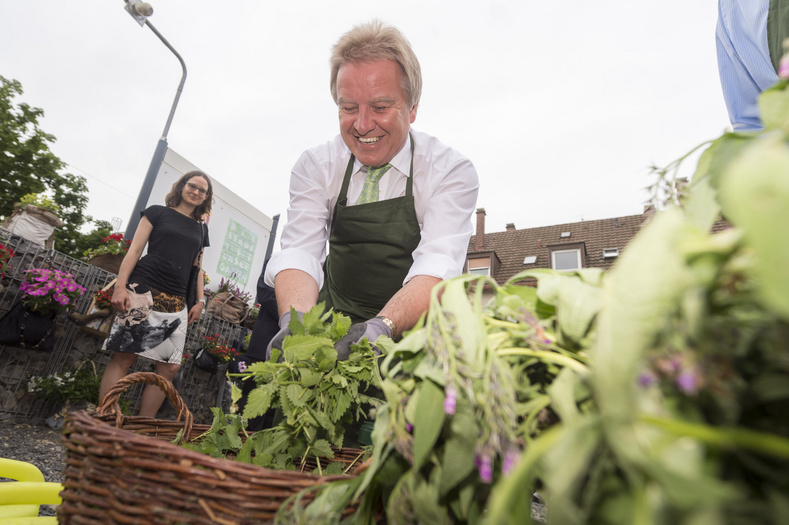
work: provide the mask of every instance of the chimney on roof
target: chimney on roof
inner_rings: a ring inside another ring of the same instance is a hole
[[[508,223],[506,226],[506,232],[512,232],[516,230],[514,223]]]
[[[484,248],[485,226],[485,217],[486,213],[484,208],[478,208],[476,211],[476,227],[475,246],[475,250],[480,251]]]

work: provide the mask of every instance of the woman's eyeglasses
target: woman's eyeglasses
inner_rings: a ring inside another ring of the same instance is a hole
[[[200,187],[190,182],[187,182],[186,185],[191,191],[197,192],[200,196],[204,196],[206,195],[208,190]]]

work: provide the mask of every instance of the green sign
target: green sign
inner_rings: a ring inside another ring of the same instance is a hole
[[[231,219],[229,223],[220,255],[217,271],[221,275],[237,282],[245,283],[248,281],[258,238],[257,234]]]

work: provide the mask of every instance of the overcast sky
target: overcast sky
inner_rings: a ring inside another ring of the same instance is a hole
[[[328,59],[333,42],[352,26],[376,17],[401,29],[410,40],[423,68],[424,90],[414,128],[431,134],[469,157],[478,169],[481,187],[477,206],[487,210],[486,231],[504,231],[507,222],[521,228],[638,214],[643,210],[651,165],[664,166],[703,141],[719,136],[729,124],[717,74],[714,34],[717,2],[709,0],[539,0],[401,0],[397,2],[304,1],[268,2],[257,0],[151,0],[154,10],[151,22],[183,57],[189,73],[168,134],[169,147],[271,217],[286,214],[289,171],[302,151],[330,139],[338,133],[337,110],[330,96]],[[124,230],[171,108],[181,76],[180,63],[149,28],[138,25],[124,10],[124,0],[57,1],[53,0],[0,0],[0,75],[20,81],[25,93],[18,99],[46,112],[40,126],[58,139],[50,148],[74,173],[86,177],[90,191],[89,214],[98,219],[120,218]]]

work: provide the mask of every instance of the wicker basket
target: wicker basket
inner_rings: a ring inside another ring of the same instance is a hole
[[[285,500],[304,489],[335,480],[348,479],[347,475],[320,476],[301,472],[272,470],[230,460],[211,457],[171,443],[181,430],[184,441],[199,436],[209,429],[209,425],[194,425],[191,414],[170,382],[153,373],[139,372],[127,376],[110,389],[95,413],[80,411],[69,413],[63,428],[66,459],[63,500],[57,511],[59,524],[215,524],[236,525],[270,523]],[[141,382],[157,384],[165,393],[177,411],[176,421],[122,415],[118,403],[119,396],[130,386]],[[364,468],[355,466],[362,453],[359,449],[335,450],[335,460],[354,468],[354,476]],[[309,502],[316,491],[308,491],[301,502]],[[355,510],[352,504],[346,512]]]

